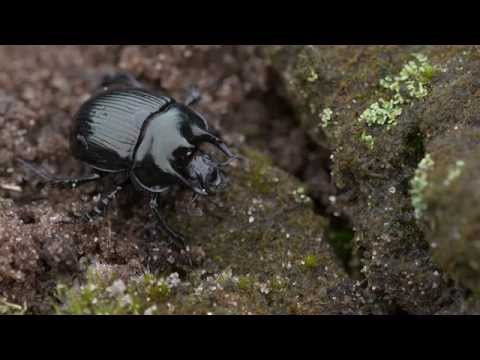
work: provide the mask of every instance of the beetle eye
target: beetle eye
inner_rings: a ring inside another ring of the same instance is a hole
[[[190,148],[181,148],[177,150],[177,156],[176,154],[177,159],[182,160],[189,160],[192,156],[194,154],[194,150]]]

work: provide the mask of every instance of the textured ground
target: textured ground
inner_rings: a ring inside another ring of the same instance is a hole
[[[302,170],[308,140],[303,130],[296,128],[289,106],[271,90],[272,78],[256,47],[192,46],[90,46],[6,46],[0,48],[0,126],[0,291],[4,312],[24,312],[17,305],[26,304],[26,312],[41,313],[61,312],[170,313],[357,313],[363,311],[366,301],[363,292],[345,273],[327,242],[328,221],[313,211],[313,203],[304,193],[303,185],[284,171],[271,166],[272,161],[293,174]],[[97,86],[102,76],[118,70],[128,70],[151,88],[166,91],[180,100],[192,84],[205,91],[199,109],[230,144],[248,158],[247,163],[231,165],[229,190],[215,199],[220,207],[204,201],[192,204],[191,196],[181,191],[172,195],[164,209],[172,226],[183,231],[191,240],[193,266],[188,265],[184,256],[173,251],[160,233],[153,227],[147,199],[130,190],[116,200],[104,221],[91,224],[67,222],[77,215],[92,208],[95,196],[105,187],[104,183],[87,185],[74,191],[45,187],[34,177],[22,171],[15,160],[20,157],[45,167],[53,173],[72,176],[86,170],[69,155],[68,135],[73,114]],[[144,292],[162,289],[162,279],[170,279],[166,298],[158,298],[149,293],[142,297],[130,287],[138,281]],[[117,292],[106,291],[116,284]],[[225,77],[218,86],[211,85]],[[224,285],[226,275],[230,285]],[[88,289],[98,289],[93,295]]]
[[[417,313],[424,314],[477,312],[479,281],[478,211],[480,195],[478,183],[478,137],[479,51],[477,47],[419,46],[1,46],[0,59],[0,313],[290,313],[322,314],[339,313]],[[146,198],[130,189],[117,199],[104,221],[88,224],[68,221],[93,206],[96,195],[109,185],[107,181],[70,191],[46,187],[18,166],[16,158],[28,159],[60,175],[77,175],[86,170],[69,155],[68,137],[74,113],[96,88],[102,76],[120,70],[130,72],[152,89],[165,91],[181,101],[189,87],[196,84],[205,94],[197,108],[232,147],[248,159],[245,163],[235,162],[229,169],[229,190],[215,197],[216,205],[207,201],[191,202],[191,195],[182,190],[171,195],[162,206],[171,225],[189,237],[193,262],[190,266],[184,256],[172,250],[161,233],[155,229]],[[396,102],[384,104],[391,96]]]

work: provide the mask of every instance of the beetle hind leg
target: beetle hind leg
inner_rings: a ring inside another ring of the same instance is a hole
[[[189,106],[193,106],[194,105],[200,101],[202,97],[202,95],[200,91],[197,87],[192,87],[189,89],[188,90],[184,101],[185,105]]]
[[[92,173],[87,175],[76,177],[69,178],[54,176],[50,174],[44,169],[36,166],[22,159],[18,160],[27,171],[43,179],[45,183],[50,185],[68,188],[74,189],[78,186],[94,181],[98,180],[104,176],[104,174],[96,173]]]
[[[103,77],[99,86],[99,88],[108,89],[115,87],[123,87],[140,88],[144,88],[144,85],[137,80],[133,75],[127,72],[117,72],[112,74],[108,74]]]

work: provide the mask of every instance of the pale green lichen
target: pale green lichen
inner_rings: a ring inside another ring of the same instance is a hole
[[[329,108],[326,108],[322,111],[321,116],[321,124],[320,124],[322,128],[326,128],[329,125],[333,115],[333,111]]]
[[[387,125],[387,129],[389,129],[396,124],[396,120],[402,113],[402,109],[401,105],[405,102],[404,98],[400,94],[396,94],[392,99],[386,100],[380,97],[379,101],[374,103],[361,114],[359,120],[361,121],[365,121],[368,126],[381,125]]]
[[[316,71],[312,68],[310,68],[309,71],[309,73],[306,79],[307,79],[308,82],[315,82],[318,78],[319,77]]]
[[[10,302],[6,299],[2,297],[0,297],[0,315],[22,315],[26,313],[27,308],[26,304],[21,305]]]
[[[430,154],[426,154],[424,158],[420,162],[410,183],[411,187],[410,191],[412,200],[412,205],[414,209],[416,219],[420,219],[427,208],[427,205],[424,198],[425,190],[428,185],[428,172],[434,167],[434,162]]]
[[[380,80],[380,86],[392,92],[392,97],[386,100],[382,98],[370,105],[359,117],[359,121],[364,122],[369,126],[381,126],[386,125],[388,129],[396,125],[398,117],[402,114],[402,105],[410,104],[413,100],[423,98],[428,95],[427,85],[440,68],[429,63],[427,57],[421,54],[412,54],[415,59],[405,64],[397,77],[388,76]]]
[[[429,63],[428,58],[422,54],[413,54],[414,60],[410,61],[404,65],[398,76],[392,77],[388,76],[381,80],[380,81],[380,85],[386,89],[393,91],[396,94],[400,94],[403,89],[406,89],[409,97],[419,99],[423,98],[428,95],[428,92],[426,86],[432,79],[435,74],[439,71],[439,67]],[[408,103],[411,99],[407,99]]]
[[[448,186],[461,175],[463,167],[465,166],[465,162],[462,160],[457,160],[454,166],[450,168],[447,177],[444,182],[444,186]]]
[[[374,145],[374,140],[373,136],[368,134],[364,131],[363,131],[361,135],[360,140],[366,144],[366,145],[370,150],[373,149]]]
[[[311,198],[310,197],[306,195],[305,190],[303,187],[299,187],[292,192],[292,194],[294,197],[295,202],[301,204],[308,204],[312,202]]]

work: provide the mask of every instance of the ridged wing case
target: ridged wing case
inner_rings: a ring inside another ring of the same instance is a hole
[[[141,132],[143,124],[150,114],[157,112],[174,100],[165,96],[157,96],[140,89],[125,89],[108,91],[94,97],[82,105],[75,117],[71,138],[71,147],[73,155],[80,160],[99,170],[113,172],[128,170],[131,164],[133,153]]]

